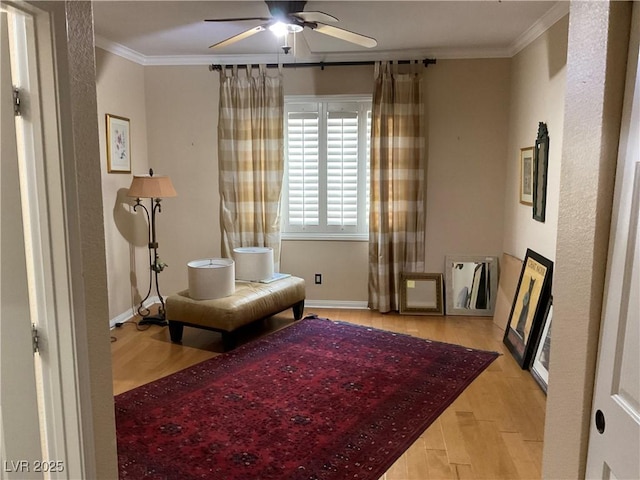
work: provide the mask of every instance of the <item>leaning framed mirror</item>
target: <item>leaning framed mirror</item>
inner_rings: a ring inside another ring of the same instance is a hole
[[[499,271],[498,256],[446,255],[445,260],[446,315],[493,316],[495,308]]]
[[[443,277],[441,273],[424,273],[402,272],[400,276],[400,304],[399,313],[403,314],[424,315],[444,315],[443,292]]]

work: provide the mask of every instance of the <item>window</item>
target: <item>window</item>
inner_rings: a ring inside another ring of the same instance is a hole
[[[285,180],[283,192],[283,213],[282,226],[283,238],[368,239],[369,161],[369,140],[371,128],[371,97],[339,97],[285,97]]]

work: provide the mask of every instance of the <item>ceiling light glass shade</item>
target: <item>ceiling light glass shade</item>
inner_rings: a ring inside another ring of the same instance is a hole
[[[303,30],[302,26],[295,24],[286,24],[279,21],[269,26],[269,30],[279,37],[282,37],[290,33],[297,33]]]
[[[139,198],[164,198],[177,196],[177,193],[172,184],[170,177],[166,176],[158,176],[143,175],[139,176],[134,176],[127,195],[130,197]]]

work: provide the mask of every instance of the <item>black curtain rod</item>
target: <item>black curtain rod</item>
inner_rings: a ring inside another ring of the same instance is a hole
[[[325,67],[332,66],[350,66],[373,65],[377,62],[373,61],[345,61],[343,62],[324,62],[290,63],[277,64],[271,63],[266,65],[267,68],[279,68],[280,66],[284,68],[293,68],[320,67],[323,71]],[[230,69],[234,67],[230,65],[213,64],[209,66],[209,71],[220,71],[224,68]],[[426,67],[431,64],[436,64],[436,59],[425,59],[420,62]],[[399,64],[410,64],[415,61],[409,60],[401,60],[393,62]],[[259,64],[252,64],[251,68],[259,68]],[[246,65],[237,65],[238,68],[246,68]]]

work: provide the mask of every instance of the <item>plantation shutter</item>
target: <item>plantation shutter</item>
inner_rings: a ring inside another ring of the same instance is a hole
[[[352,112],[328,112],[327,123],[327,226],[357,226],[358,220],[358,111]]]
[[[363,240],[368,239],[369,157],[369,147],[371,131],[371,103],[369,99],[343,98],[320,100],[316,98],[298,97],[298,101],[286,102],[286,166],[285,187],[283,191],[283,232],[299,238],[345,238]]]
[[[287,131],[288,139],[288,224],[296,226],[319,226],[319,211],[320,207],[319,198],[319,117],[318,112],[293,112],[288,115]]]

